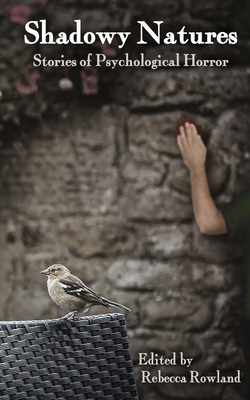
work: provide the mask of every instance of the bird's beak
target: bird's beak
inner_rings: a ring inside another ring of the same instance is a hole
[[[48,269],[46,269],[40,272],[42,274],[49,275],[50,273]]]

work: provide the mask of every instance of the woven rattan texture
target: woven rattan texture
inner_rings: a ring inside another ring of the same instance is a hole
[[[72,323],[68,321],[58,320],[10,322],[0,322],[0,400],[7,400],[44,399],[48,400],[57,399],[69,399],[73,400],[80,399],[105,399],[109,400],[138,399],[137,395],[124,315],[120,314],[107,314],[81,318]]]

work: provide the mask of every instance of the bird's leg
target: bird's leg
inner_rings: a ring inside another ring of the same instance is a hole
[[[73,320],[78,318],[76,317],[75,316],[75,315],[77,312],[78,311],[73,311],[66,314],[66,315],[58,319],[63,320]]]

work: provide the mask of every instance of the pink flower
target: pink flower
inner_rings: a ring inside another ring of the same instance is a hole
[[[29,64],[25,66],[25,75],[27,79],[31,82],[35,82],[40,76],[40,74],[37,68],[30,64]]]
[[[106,42],[105,43],[101,45],[102,51],[106,56],[108,56],[113,57],[117,55],[118,40],[115,37],[110,44]]]
[[[26,66],[24,70],[24,74],[21,76],[19,78],[16,82],[16,87],[19,93],[28,95],[36,91],[37,87],[36,82],[40,75],[39,71],[35,67],[30,64]]]
[[[63,78],[59,80],[58,85],[59,83],[59,88],[64,91],[72,90],[74,86],[72,81],[68,78]]]
[[[16,82],[16,87],[19,93],[28,95],[36,91],[37,89],[37,87],[36,82],[30,82],[25,76],[21,76]]]
[[[30,8],[27,6],[23,4],[21,4],[11,8],[10,14],[10,18],[12,22],[15,22],[25,25],[28,20],[30,13]]]
[[[91,67],[86,67],[82,69],[81,73],[82,93],[86,95],[94,95],[98,93],[99,89],[99,77],[97,68]]]

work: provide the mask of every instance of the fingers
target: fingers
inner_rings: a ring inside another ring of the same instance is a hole
[[[181,152],[182,153],[183,153],[184,147],[182,143],[182,141],[181,134],[177,136],[177,143],[179,148]]]
[[[187,139],[184,127],[182,125],[179,130],[180,133],[179,134],[177,137],[177,143],[180,150],[183,155],[184,151],[184,150],[187,146]]]
[[[190,123],[186,122],[185,125],[185,131],[188,139],[191,138],[192,132],[192,125]]]
[[[185,143],[185,138],[187,143],[189,142],[191,143],[195,141],[199,136],[195,125],[188,122],[187,122],[182,126],[180,126],[179,131],[179,135],[177,136],[180,136]]]
[[[198,133],[195,125],[193,124],[189,124],[191,123],[186,122],[184,126],[185,126],[185,131],[188,138],[189,139],[191,140],[195,139],[198,135]]]
[[[183,160],[185,164],[189,169],[191,171],[195,170],[200,167],[204,165],[206,157],[206,149],[204,145],[200,135],[198,133],[196,128],[194,124],[190,124],[188,121],[184,125],[180,126],[179,130],[179,134],[177,137],[177,143],[181,153]]]
[[[187,137],[185,129],[185,127],[181,126],[180,129],[180,135],[178,135],[178,138],[182,140],[181,141],[183,144],[184,146],[187,142]]]
[[[184,125],[180,126],[179,130],[179,134],[177,137],[177,143],[180,150],[183,156],[188,152],[191,151],[202,143],[203,145],[203,142],[200,135],[198,134],[197,129],[195,125],[188,122],[187,121]]]
[[[195,141],[196,143],[198,139],[199,141],[201,138],[198,134],[196,127],[194,124],[190,124],[190,134],[189,132],[190,139],[194,145]]]

